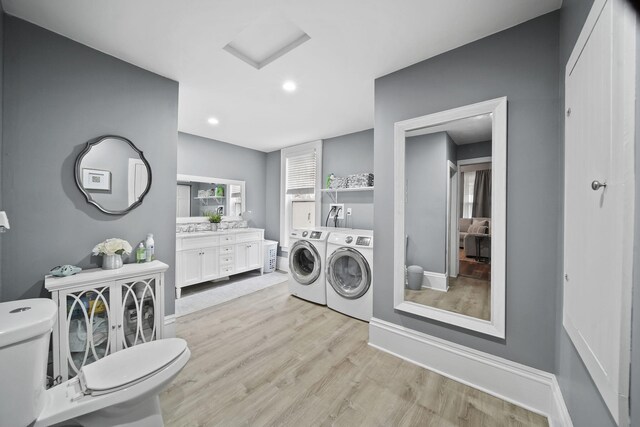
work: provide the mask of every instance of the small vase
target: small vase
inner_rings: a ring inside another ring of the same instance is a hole
[[[102,269],[107,270],[112,270],[122,268],[123,264],[122,256],[117,254],[112,255],[108,255],[104,254],[103,257]]]

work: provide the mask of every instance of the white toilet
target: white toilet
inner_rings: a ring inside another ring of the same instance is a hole
[[[30,299],[0,303],[0,405],[0,424],[8,426],[48,426],[72,420],[88,427],[115,426],[163,426],[158,394],[170,383],[186,364],[191,355],[185,340],[177,338],[165,339],[142,344],[112,354],[82,368],[78,376],[50,389],[45,389],[46,374],[50,335],[56,319],[57,307],[51,299]]]

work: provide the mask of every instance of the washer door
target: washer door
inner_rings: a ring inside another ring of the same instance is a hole
[[[349,299],[355,299],[359,298],[365,294],[371,285],[371,272],[369,264],[359,251],[350,248],[342,247],[333,252],[327,262],[327,279],[334,290],[343,297]]]
[[[300,240],[295,243],[290,250],[289,259],[289,267],[290,273],[298,284],[307,285],[311,284],[317,280],[321,271],[321,260],[318,252],[314,245],[307,241]]]

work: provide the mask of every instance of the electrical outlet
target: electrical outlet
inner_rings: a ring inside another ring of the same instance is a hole
[[[352,214],[352,208],[347,208],[346,212],[347,216],[351,216]]]
[[[336,216],[336,211],[337,213],[337,219],[344,219],[345,215],[344,206],[344,204],[341,204],[333,203],[331,204],[330,205],[330,210],[335,207],[335,211],[331,212],[330,218],[335,218]]]

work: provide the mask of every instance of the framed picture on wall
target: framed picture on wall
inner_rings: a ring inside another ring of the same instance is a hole
[[[103,170],[83,168],[82,171],[82,183],[83,187],[87,190],[100,191],[111,191],[111,171]]]

